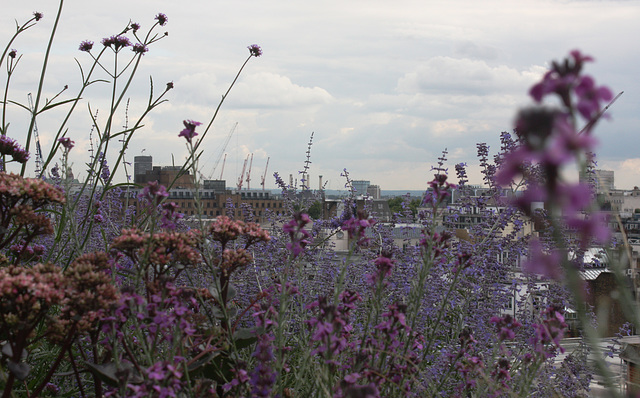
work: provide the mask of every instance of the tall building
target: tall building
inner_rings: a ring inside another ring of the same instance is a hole
[[[381,190],[379,185],[369,185],[366,191],[369,196],[373,199],[380,199],[381,197]]]
[[[139,175],[145,175],[149,171],[151,171],[153,167],[152,156],[134,156],[134,181],[137,181]]]
[[[367,189],[370,185],[370,181],[366,180],[352,180],[352,186],[355,191],[356,196],[357,195],[366,195],[367,193]]]
[[[581,183],[590,183],[593,178],[596,190],[596,193],[600,194],[605,193],[609,193],[615,189],[614,181],[615,182],[613,170],[594,170],[592,175],[581,173],[579,179]]]

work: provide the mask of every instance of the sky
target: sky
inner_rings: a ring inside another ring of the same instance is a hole
[[[178,135],[186,118],[207,124],[226,90],[249,53],[246,46],[258,43],[264,55],[250,60],[230,92],[202,145],[200,172],[205,178],[219,179],[223,161],[214,171],[215,162],[226,153],[223,178],[229,186],[235,186],[247,155],[253,154],[250,188],[260,188],[261,177],[266,174],[266,189],[275,187],[273,172],[278,172],[286,181],[304,168],[310,137],[313,131],[309,171],[311,188],[317,188],[320,174],[327,189],[343,189],[346,181],[341,175],[346,168],[352,180],[368,180],[386,190],[424,190],[444,149],[448,150],[446,165],[454,178],[454,164],[466,162],[473,183],[481,183],[475,145],[485,141],[496,153],[500,131],[511,131],[515,112],[532,102],[527,94],[529,87],[540,79],[552,60],[561,59],[576,48],[596,58],[584,71],[622,97],[609,109],[610,118],[596,127],[598,168],[614,170],[616,188],[628,189],[640,184],[640,51],[640,1],[466,0],[333,1],[298,2],[281,0],[260,1],[148,0],[65,0],[43,89],[49,98],[66,86],[70,88],[58,98],[69,98],[79,90],[81,78],[78,63],[87,69],[93,60],[77,48],[82,40],[96,41],[94,51],[99,50],[101,39],[118,33],[131,21],[139,23],[143,32],[151,27],[158,12],[168,15],[168,23],[158,31],[169,33],[146,52],[128,93],[129,107],[117,110],[114,123],[133,123],[145,109],[152,77],[156,94],[169,82],[175,83],[165,102],[150,113],[132,139],[124,157],[131,163],[137,155],[151,155],[155,165],[181,164],[187,155],[186,141]],[[24,21],[35,11],[43,12],[44,18],[12,43],[22,58],[10,84],[9,98],[23,103],[36,90],[42,59],[59,4],[53,0],[25,0],[2,5],[0,39],[5,43],[15,31],[15,20]],[[69,124],[68,136],[77,143],[70,155],[75,175],[85,175],[92,123],[90,113],[97,113],[98,126],[106,124],[110,85],[97,83],[89,88]],[[62,113],[53,111],[38,118],[38,130],[45,153],[50,147]],[[24,109],[8,106],[9,135],[24,144],[26,130]],[[226,148],[222,145],[237,122],[237,126]],[[7,79],[3,64],[2,87]],[[116,150],[107,157],[113,163]]]

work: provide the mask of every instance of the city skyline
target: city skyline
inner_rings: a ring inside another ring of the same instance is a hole
[[[636,76],[640,54],[625,44],[639,33],[640,3],[624,1],[464,1],[336,2],[291,5],[285,1],[229,3],[150,1],[128,2],[117,0],[99,6],[77,0],[66,0],[45,83],[45,95],[50,97],[69,84],[69,96],[78,90],[79,74],[74,57],[85,67],[92,59],[77,49],[82,40],[92,40],[101,48],[100,39],[120,32],[130,19],[148,29],[159,11],[168,15],[168,24],[160,30],[170,33],[146,53],[130,92],[129,119],[134,119],[142,110],[148,96],[149,76],[153,77],[156,92],[172,81],[175,88],[167,94],[168,101],[152,113],[133,139],[127,153],[128,161],[141,154],[153,156],[155,165],[180,164],[187,154],[184,139],[177,136],[186,118],[206,123],[248,53],[247,46],[256,43],[262,47],[264,55],[250,60],[223,107],[203,146],[205,153],[199,166],[206,178],[221,171],[212,169],[230,130],[238,124],[226,150],[225,180],[235,181],[248,154],[253,154],[252,185],[258,186],[268,158],[267,188],[276,187],[271,176],[276,171],[284,178],[303,170],[310,135],[314,133],[309,172],[313,185],[320,174],[329,189],[343,189],[345,180],[339,176],[345,167],[353,180],[369,180],[384,190],[423,190],[443,150],[448,149],[448,169],[462,161],[470,164],[471,183],[480,183],[474,149],[477,142],[487,142],[495,151],[500,131],[510,131],[517,108],[531,103],[526,90],[543,75],[550,62],[577,48],[596,59],[585,68],[601,84],[608,85],[614,93],[625,92],[609,111],[611,118],[600,123],[595,132],[599,142],[598,169],[614,170],[617,188],[629,189],[640,184],[640,137],[637,133],[640,84]],[[37,0],[5,5],[0,36],[6,41],[15,29],[14,18],[20,22],[28,19],[33,11],[44,12],[44,18],[11,45],[23,56],[10,88],[11,99],[26,102],[26,94],[35,90],[41,60],[56,11],[56,2]],[[85,103],[69,127],[68,136],[77,143],[71,154],[75,174],[82,175],[88,152],[91,120]],[[86,96],[102,124],[106,120],[108,91],[105,85],[90,88]],[[10,108],[8,134],[24,144],[25,134],[24,110]],[[44,150],[50,148],[55,114],[37,119]],[[116,123],[126,123],[123,109],[116,114]]]

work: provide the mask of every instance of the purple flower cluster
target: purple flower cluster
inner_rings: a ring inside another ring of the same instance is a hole
[[[294,258],[299,256],[302,253],[309,242],[310,234],[304,227],[312,221],[306,213],[297,212],[293,215],[293,219],[291,220],[283,226],[283,231],[289,235],[291,242],[287,244],[287,248],[291,253]]]
[[[120,35],[114,35],[109,37],[102,40],[102,44],[106,47],[110,47],[116,52],[123,48],[128,47],[132,45],[130,41],[126,36]],[[81,46],[81,51],[88,51],[86,50],[82,50],[82,43]],[[82,42],[85,43],[87,42]]]
[[[187,141],[187,142],[191,143],[193,138],[198,135],[195,131],[196,127],[202,124],[199,122],[194,121],[190,120],[184,120],[183,123],[185,127],[179,134],[179,137],[184,137]]]
[[[366,236],[366,230],[376,224],[376,220],[369,216],[365,211],[359,210],[357,213],[357,218],[353,216],[342,223],[342,230],[348,232],[349,239],[356,239],[356,244],[363,247],[368,245],[371,239]]]
[[[74,147],[75,143],[70,138],[66,137],[62,137],[58,139],[58,142],[68,151],[72,149]]]
[[[95,42],[88,40],[84,40],[86,41],[82,41],[79,46],[79,50],[85,52],[89,52],[92,50],[94,43]]]
[[[530,338],[530,342],[534,349],[542,358],[546,359],[554,356],[557,350],[564,354],[565,350],[561,345],[560,342],[568,328],[564,317],[560,308],[556,306],[551,306],[543,311],[541,322],[533,324],[534,330],[534,335]]]
[[[249,49],[250,53],[251,56],[258,57],[262,55],[262,51],[261,47],[256,44],[253,44],[247,47]]]
[[[7,155],[12,157],[13,161],[23,164],[27,162],[30,156],[28,152],[23,148],[13,139],[4,135],[0,135],[0,155]]]
[[[495,176],[495,183],[508,186],[519,176],[527,179],[527,189],[513,203],[526,214],[531,215],[534,202],[544,202],[555,218],[560,214],[563,227],[579,231],[581,249],[585,249],[594,243],[603,244],[608,240],[610,233],[606,224],[606,215],[592,210],[592,197],[589,187],[583,184],[562,181],[561,168],[570,162],[579,161],[593,151],[595,140],[589,132],[600,116],[603,102],[612,99],[611,91],[605,87],[597,87],[591,77],[581,74],[584,63],[593,59],[574,50],[562,64],[554,62],[551,70],[531,90],[530,94],[538,104],[549,95],[558,96],[564,108],[548,108],[541,105],[525,109],[519,113],[516,122],[516,132],[519,144],[503,156],[500,169]],[[529,269],[557,279],[561,277],[560,271],[552,269],[560,264],[555,254],[543,254],[540,245],[533,240],[532,255],[537,258],[529,264],[537,264]],[[579,131],[576,127],[575,108],[587,123],[587,127]],[[556,220],[556,228],[561,227]]]
[[[160,13],[158,13],[155,18],[155,19],[160,26],[165,26],[168,21],[168,16],[167,18],[166,14]]]

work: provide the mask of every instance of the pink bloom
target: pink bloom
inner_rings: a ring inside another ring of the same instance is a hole
[[[179,137],[184,137],[190,144],[194,137],[198,135],[195,131],[195,128],[201,124],[202,123],[191,120],[184,120],[183,123],[185,127],[179,134]]]

